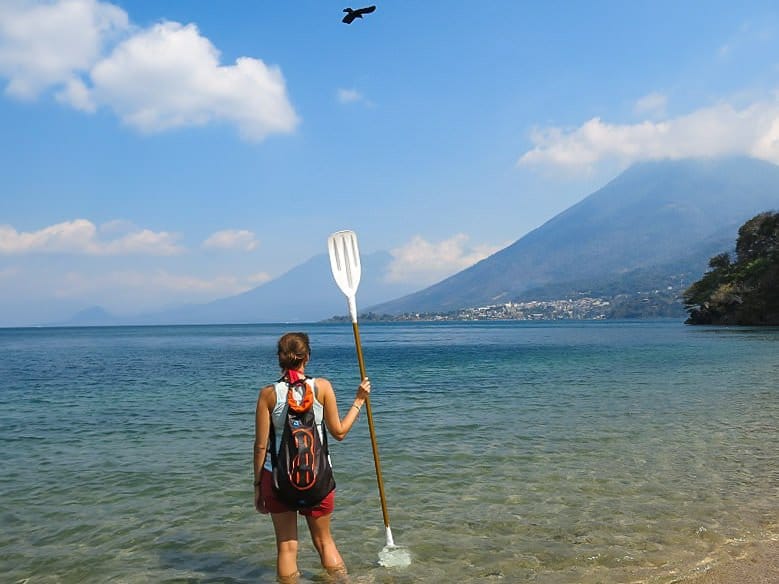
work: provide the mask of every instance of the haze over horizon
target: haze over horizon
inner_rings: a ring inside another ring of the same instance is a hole
[[[240,0],[221,12],[182,0],[163,2],[72,0],[11,0],[0,4],[0,143],[3,149],[0,206],[0,326],[56,319],[97,304],[116,314],[131,314],[221,298],[249,290],[324,252],[327,235],[341,228],[356,230],[364,253],[388,251],[393,255],[385,277],[394,284],[421,288],[465,268],[514,241],[599,188],[633,163],[646,160],[745,155],[779,164],[779,12],[770,2],[712,3],[706,9],[663,1],[646,5],[606,2],[594,6],[530,6],[504,0],[486,4],[468,1],[441,6],[403,2],[379,3],[372,17],[344,26],[339,3],[314,1],[268,6]]]

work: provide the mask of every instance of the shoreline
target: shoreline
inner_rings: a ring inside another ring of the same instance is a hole
[[[779,580],[779,540],[771,540],[750,543],[733,551],[736,554],[727,559],[712,564],[701,573],[679,579],[671,580],[669,584],[776,584]]]

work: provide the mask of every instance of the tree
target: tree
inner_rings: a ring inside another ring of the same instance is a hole
[[[684,293],[684,304],[689,313],[688,324],[779,324],[779,212],[764,212],[752,218],[739,228],[736,246],[736,261],[731,263],[729,254],[725,253],[712,257],[709,262],[709,269],[700,280],[691,285]]]
[[[779,213],[764,212],[758,215],[748,221],[739,228],[738,237],[736,248],[737,259],[739,263],[748,262],[775,254],[779,248]]]

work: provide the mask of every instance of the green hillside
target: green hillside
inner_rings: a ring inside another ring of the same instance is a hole
[[[779,325],[779,212],[764,212],[747,221],[739,230],[735,251],[736,261],[732,261],[729,253],[720,253],[709,260],[709,271],[687,289],[684,295],[685,305],[690,315],[687,323],[693,324]]]

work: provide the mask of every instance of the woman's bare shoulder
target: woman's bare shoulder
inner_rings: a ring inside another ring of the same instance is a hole
[[[274,385],[268,385],[260,389],[259,396],[259,401],[268,401],[272,398],[275,403],[275,395],[276,393]]]
[[[322,377],[313,378],[318,392],[322,395],[326,393],[332,393],[333,391],[332,385],[328,379]]]

